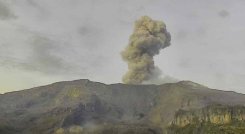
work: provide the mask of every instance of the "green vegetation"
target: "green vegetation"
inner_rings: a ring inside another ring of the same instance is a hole
[[[244,134],[245,132],[245,122],[243,121],[234,121],[234,122],[227,124],[220,124],[206,123],[202,123],[190,124],[183,127],[179,127],[174,125],[172,125],[169,127],[168,128],[168,134]]]
[[[80,89],[79,89],[73,88],[75,89],[70,89],[68,92],[67,96],[68,96],[72,98],[76,98],[80,97],[81,93],[82,94]]]

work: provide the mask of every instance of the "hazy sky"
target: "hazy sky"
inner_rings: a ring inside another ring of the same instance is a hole
[[[117,83],[121,82],[121,78],[127,69],[127,64],[121,60],[120,53],[128,43],[128,39],[133,30],[134,21],[143,15],[147,15],[155,19],[164,21],[172,37],[171,46],[161,51],[160,55],[155,57],[155,64],[161,69],[163,73],[181,80],[189,80],[206,85],[212,88],[217,88],[225,90],[233,90],[239,92],[245,93],[245,4],[245,0],[0,0],[0,93],[24,89],[51,83],[58,81],[80,79],[87,78],[93,81],[98,81],[108,83]]]

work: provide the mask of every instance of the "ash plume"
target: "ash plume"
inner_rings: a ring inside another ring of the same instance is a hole
[[[164,22],[160,21],[154,20],[147,16],[143,16],[138,20],[135,23],[133,34],[130,37],[128,46],[121,53],[123,60],[128,63],[128,69],[127,73],[123,76],[123,83],[130,84],[141,84],[147,81],[149,81],[153,79],[157,79],[159,77],[160,73],[155,73],[160,71],[159,70],[154,64],[154,60],[153,57],[158,54],[159,54],[160,50],[170,46],[170,43],[171,37],[169,33],[166,29],[166,26]]]

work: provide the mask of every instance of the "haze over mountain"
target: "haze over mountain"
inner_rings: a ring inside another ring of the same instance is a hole
[[[7,93],[0,95],[0,133],[3,134],[92,134],[181,134],[187,134],[191,132],[194,134],[208,134],[214,133],[219,134],[227,132],[231,134],[243,134],[245,131],[244,125],[245,117],[245,95],[230,91],[226,91],[211,89],[205,86],[189,81],[183,81],[175,83],[171,83],[160,85],[142,85],[112,84],[109,85],[84,79],[82,80],[68,81],[60,82],[48,85],[25,90]]]

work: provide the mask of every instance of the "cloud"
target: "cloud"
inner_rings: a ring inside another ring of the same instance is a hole
[[[25,70],[30,71],[34,71],[45,74],[52,75],[66,73],[71,73],[71,71],[72,65],[68,64],[68,62],[59,55],[60,46],[57,42],[39,34],[25,31],[22,31],[24,35],[24,41],[18,43],[14,42],[6,42],[10,44],[1,43],[0,46],[1,50],[0,59],[0,63],[2,67],[4,66],[10,68],[22,69]]]
[[[0,20],[4,20],[16,18],[16,17],[13,12],[12,12],[10,8],[7,4],[0,0]]]
[[[80,78],[87,78],[95,81],[99,81],[109,83],[120,82],[122,74],[128,70],[126,64],[121,61],[120,52],[128,41],[128,36],[132,33],[133,23],[136,19],[143,15],[147,15],[158,20],[163,20],[172,36],[172,46],[158,55],[154,57],[155,64],[163,71],[163,75],[167,74],[179,79],[187,79],[205,84],[216,88],[237,87],[241,90],[236,90],[241,92],[244,85],[244,77],[239,77],[238,74],[243,74],[244,70],[244,57],[244,30],[242,29],[245,22],[245,15],[240,13],[244,11],[245,1],[234,2],[227,0],[221,2],[212,0],[201,1],[191,0],[187,1],[171,0],[109,0],[105,2],[104,0],[75,0],[71,1],[63,0],[0,0],[0,66],[11,76],[17,80],[22,78],[23,73],[27,73],[31,75],[37,73],[41,75],[32,76],[30,80],[39,79],[36,85],[40,85],[42,77],[45,78],[45,84],[59,80],[57,79],[47,80],[47,78],[54,77],[62,77],[61,79],[66,80]],[[217,72],[221,74],[220,77],[239,78],[239,80],[233,80],[229,83],[215,76]],[[229,64],[229,71],[225,72],[225,62],[230,62],[235,60],[241,61],[233,64]],[[209,64],[217,59],[221,60],[214,64],[218,69],[214,70],[209,68]],[[32,87],[27,76],[25,82],[20,82],[27,87]],[[21,84],[13,86],[10,78],[9,86],[18,90]],[[1,81],[6,80],[6,73],[3,73]],[[19,72],[11,72],[11,70],[19,70]],[[7,90],[8,86],[3,87]],[[227,75],[232,72],[231,76]]]
[[[82,46],[87,49],[91,49],[90,50],[95,48],[102,47],[102,45],[100,45],[102,41],[104,41],[103,37],[105,36],[103,34],[104,30],[99,28],[95,25],[94,26],[93,22],[87,22],[83,24],[81,25],[83,26],[78,27],[77,33],[78,31],[78,37],[80,41],[80,46]]]
[[[225,18],[229,16],[231,14],[226,10],[222,10],[218,12],[218,15],[223,18]]]
[[[28,70],[32,70],[50,74],[51,73],[61,73],[66,71],[70,68],[69,67],[62,58],[55,55],[57,48],[58,45],[53,41],[46,37],[38,36],[34,36],[30,41],[30,47],[32,50],[32,51],[29,57],[27,58],[28,64],[25,64],[24,67]]]
[[[181,40],[181,39],[185,39],[188,35],[188,32],[185,30],[179,30],[176,34],[175,38]]]

